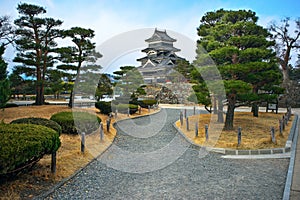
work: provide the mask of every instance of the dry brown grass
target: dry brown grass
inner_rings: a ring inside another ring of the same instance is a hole
[[[279,148],[284,147],[289,134],[290,129],[292,125],[293,115],[281,137],[279,134],[279,128],[278,121],[284,114],[266,113],[260,112],[258,118],[252,116],[252,113],[246,112],[236,112],[234,119],[234,131],[226,131],[222,130],[224,125],[225,124],[217,123],[216,115],[207,114],[203,114],[189,117],[190,131],[186,131],[186,123],[184,122],[182,128],[180,125],[180,121],[176,121],[176,126],[190,139],[197,144],[205,146],[224,148],[241,149],[254,149],[275,148]],[[238,127],[242,127],[242,138],[240,147],[237,144],[237,131]],[[272,143],[270,131],[272,126],[275,128],[276,144]],[[209,124],[209,141],[206,141],[205,136],[205,124]],[[195,137],[195,123],[198,119],[199,125],[198,132],[198,137]]]
[[[0,182],[0,199],[29,199],[48,189],[55,184],[63,179],[68,177],[73,174],[78,170],[85,166],[92,160],[98,156],[107,149],[114,139],[116,132],[111,124],[110,133],[104,130],[104,139],[100,142],[100,136],[98,131],[86,136],[86,146],[85,153],[81,153],[80,145],[81,141],[79,135],[72,135],[64,134],[60,135],[61,145],[57,153],[57,170],[55,174],[52,174],[50,170],[51,158],[50,154],[45,156],[29,171],[20,175],[16,178],[12,180]],[[0,111],[0,120],[8,123],[15,119],[27,117],[35,117],[50,118],[55,113],[62,111],[71,111],[71,109],[65,106],[44,105],[46,106],[34,106],[22,107],[8,108],[3,111]],[[94,108],[87,108],[85,109],[75,109],[96,113],[101,119],[105,128],[107,116],[100,114],[98,109]],[[143,109],[141,114],[136,113],[136,114],[130,116],[131,118],[142,115],[149,114],[147,109]],[[129,118],[124,114],[118,114],[117,120]],[[112,118],[112,124],[116,121]],[[152,110],[150,113],[158,112]]]

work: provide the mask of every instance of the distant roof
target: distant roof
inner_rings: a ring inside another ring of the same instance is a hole
[[[175,42],[177,40],[175,39],[170,37],[166,32],[166,30],[162,31],[157,29],[156,27],[155,30],[152,36],[144,41],[148,42],[163,41],[171,42]]]
[[[144,49],[140,50],[143,52],[147,52],[151,50],[162,51],[170,51],[177,52],[181,50],[179,49],[174,47],[170,47],[166,46],[168,47],[161,45],[160,46],[156,46],[155,48],[148,47]]]

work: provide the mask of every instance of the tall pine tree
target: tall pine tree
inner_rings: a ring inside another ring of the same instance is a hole
[[[93,30],[79,27],[73,27],[70,29],[63,32],[64,37],[70,37],[75,46],[66,47],[58,49],[60,60],[64,64],[57,66],[57,68],[66,72],[71,71],[75,78],[74,82],[79,83],[82,78],[85,80],[81,80],[81,84],[79,84],[77,90],[81,90],[83,86],[88,84],[83,84],[83,82],[92,81],[93,87],[88,89],[95,91],[97,86],[98,80],[99,78],[98,73],[102,66],[96,64],[97,60],[103,56],[100,53],[96,51],[95,43],[90,40],[93,39],[95,35]],[[73,108],[75,93],[72,87],[70,96],[69,107]],[[84,77],[80,76],[84,75]]]
[[[257,24],[258,17],[256,16],[255,12],[243,10],[235,11],[229,11],[221,9],[217,11],[207,13],[202,17],[198,32],[200,38],[198,41],[199,46],[198,49],[203,47],[214,61],[221,73],[225,88],[227,103],[227,109],[224,129],[233,129],[234,111],[236,107],[243,105],[249,105],[253,106],[253,114],[258,117],[258,103],[265,100],[266,95],[260,93],[271,93],[275,91],[281,80],[281,76],[276,59],[275,54],[271,49],[275,42],[269,40],[270,35],[268,31]],[[203,65],[207,65],[207,60],[200,55],[194,63],[199,66]],[[275,95],[271,97],[277,97]]]
[[[17,37],[16,42],[18,52],[13,62],[21,63],[21,65],[16,67],[27,75],[31,75],[36,78],[36,99],[35,104],[40,105],[44,104],[44,92],[45,80],[48,68],[53,66],[54,58],[51,54],[55,51],[57,44],[55,41],[56,38],[61,37],[60,32],[61,32],[58,28],[62,23],[62,21],[51,18],[43,18],[39,15],[45,14],[46,10],[40,6],[23,3],[16,6],[20,16],[14,22],[17,27],[16,33]]]

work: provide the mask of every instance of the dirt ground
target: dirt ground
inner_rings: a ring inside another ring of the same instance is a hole
[[[283,132],[282,137],[279,133],[279,118],[282,118],[283,113],[277,113],[279,114],[260,112],[258,117],[253,117],[252,113],[246,112],[236,112],[234,118],[234,130],[230,131],[224,131],[223,129],[224,123],[217,123],[217,116],[209,114],[203,114],[189,117],[189,131],[187,131],[185,120],[182,127],[179,120],[176,122],[176,126],[190,139],[197,144],[205,146],[216,147],[220,148],[243,149],[256,149],[275,148],[279,148],[284,147],[290,131],[292,125],[293,119],[293,115],[288,123],[288,124]],[[238,127],[241,127],[241,145],[238,147],[237,134]],[[273,143],[271,137],[271,127],[275,127],[275,133],[276,143]],[[205,129],[205,125],[208,125],[209,140],[206,142]],[[195,131],[195,124],[198,120],[198,135],[196,138]]]

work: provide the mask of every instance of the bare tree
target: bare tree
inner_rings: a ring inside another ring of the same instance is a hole
[[[269,28],[269,29],[273,35],[273,39],[275,39],[276,43],[275,47],[276,49],[277,57],[281,66],[283,75],[283,83],[286,85],[289,81],[289,62],[291,58],[292,51],[300,48],[300,18],[299,18],[294,21],[295,25],[296,25],[295,30],[292,30],[290,20],[291,19],[287,17],[287,18],[281,20],[281,23],[278,24],[276,21],[272,22]]]
[[[13,42],[14,40],[14,36],[15,36],[14,32],[14,28],[11,23],[9,16],[0,16],[0,37],[1,45],[5,46]]]

